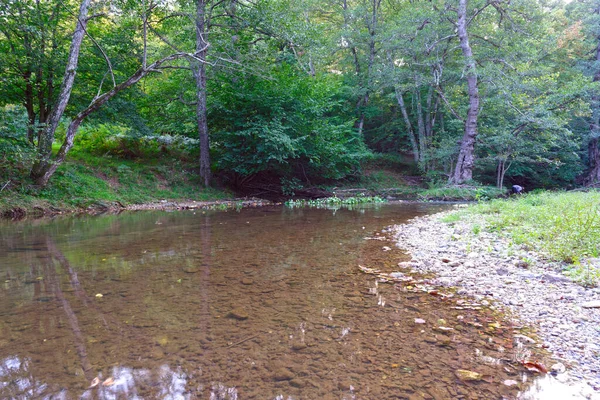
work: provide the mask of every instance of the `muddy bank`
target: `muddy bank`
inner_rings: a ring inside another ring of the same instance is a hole
[[[85,214],[94,215],[119,213],[123,211],[156,210],[168,211],[175,210],[210,209],[220,209],[224,210],[229,209],[258,207],[271,205],[275,204],[269,200],[250,198],[243,199],[204,201],[194,201],[190,200],[182,201],[175,201],[163,200],[146,203],[125,205],[119,202],[108,202],[98,201],[84,207],[61,208],[53,206],[35,206],[31,208],[17,207],[4,211],[0,215],[1,218],[14,220],[21,220],[26,218],[30,218],[34,219],[48,217],[54,217],[59,215],[80,214]]]
[[[437,274],[434,283],[444,286],[457,287],[459,293],[472,296],[479,300],[487,300],[509,313],[517,323],[532,327],[541,339],[537,346],[547,348],[559,363],[565,366],[566,372],[559,371],[556,379],[569,384],[580,384],[579,398],[600,398],[600,307],[600,288],[584,288],[560,273],[560,265],[549,262],[536,251],[511,244],[508,240],[479,229],[475,221],[442,222],[442,218],[454,210],[434,215],[416,218],[406,225],[399,225],[392,228],[398,246],[409,251],[413,260],[404,264],[417,272],[433,272]]]

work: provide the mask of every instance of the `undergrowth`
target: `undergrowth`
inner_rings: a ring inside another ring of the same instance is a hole
[[[228,198],[232,195],[217,189],[203,188],[196,174],[180,161],[161,159],[160,163],[156,160],[128,160],[109,156],[101,157],[83,152],[73,152],[68,161],[61,165],[46,187],[42,188],[34,186],[25,178],[11,186],[10,190],[4,190],[0,196],[0,212],[5,212],[17,208],[28,210],[39,208],[77,209],[117,202],[123,205],[144,203],[163,199],[170,200],[197,200],[202,201]]]

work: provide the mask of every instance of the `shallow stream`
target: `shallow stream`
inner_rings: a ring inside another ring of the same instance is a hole
[[[408,282],[403,284],[376,283],[376,277],[360,271],[359,265],[388,272],[399,271],[397,263],[409,258],[380,232],[387,226],[402,223],[410,218],[443,209],[438,205],[400,204],[346,210],[266,208],[229,211],[138,212],[98,217],[71,217],[55,220],[0,224],[0,398],[130,399],[134,398],[268,399],[510,399],[526,388],[522,369],[510,362],[521,349],[513,348],[513,327],[486,307]],[[476,371],[479,375],[471,380],[458,370]]]

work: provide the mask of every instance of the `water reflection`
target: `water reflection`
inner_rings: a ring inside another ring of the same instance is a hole
[[[66,219],[38,226],[18,225],[1,227],[0,273],[6,278],[0,293],[0,398],[41,398],[288,399],[315,398],[324,399],[471,398],[488,399],[513,398],[528,386],[521,381],[513,388],[501,383],[519,376],[520,370],[510,365],[481,362],[475,349],[492,358],[510,358],[513,347],[511,326],[497,326],[495,314],[456,306],[452,299],[408,290],[401,285],[383,284],[360,272],[358,264],[394,272],[403,254],[386,240],[363,240],[377,229],[435,209],[417,205],[405,207],[352,210],[261,209],[230,213],[141,213],[99,218]],[[454,373],[458,369],[478,371],[484,379],[477,382],[460,382]],[[448,321],[447,331],[433,322]]]

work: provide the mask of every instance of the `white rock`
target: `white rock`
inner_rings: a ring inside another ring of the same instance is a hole
[[[600,300],[595,300],[597,301],[592,301],[583,303],[580,305],[584,308],[600,308]]]

